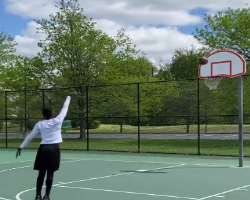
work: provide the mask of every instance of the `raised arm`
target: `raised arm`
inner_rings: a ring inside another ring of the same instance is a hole
[[[56,119],[60,121],[61,123],[63,121],[66,116],[70,102],[71,98],[72,97],[68,96],[67,97],[62,108],[60,112],[57,116]]]

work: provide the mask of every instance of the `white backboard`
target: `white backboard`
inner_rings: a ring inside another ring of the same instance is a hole
[[[246,62],[244,58],[238,53],[230,49],[217,49],[219,50],[212,51],[206,58],[208,62],[206,64],[202,65],[199,66],[199,77],[200,79],[205,78],[222,77],[226,77],[231,78],[240,76],[246,74]]]

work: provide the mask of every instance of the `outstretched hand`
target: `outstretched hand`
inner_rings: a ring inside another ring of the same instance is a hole
[[[16,158],[18,158],[21,154],[22,149],[20,148],[18,148],[16,152]]]

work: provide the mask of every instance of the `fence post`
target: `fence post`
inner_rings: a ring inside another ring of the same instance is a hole
[[[138,131],[138,153],[140,153],[140,85],[141,84],[137,83],[137,117]]]
[[[197,125],[198,133],[197,150],[198,155],[200,155],[200,86],[199,77],[197,80]]]
[[[8,123],[7,108],[7,91],[5,91],[5,147],[8,148]]]
[[[87,137],[87,151],[89,151],[89,104],[88,99],[89,87],[87,84],[86,89],[86,123]]]

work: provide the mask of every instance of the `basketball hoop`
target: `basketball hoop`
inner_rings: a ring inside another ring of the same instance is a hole
[[[217,89],[219,84],[222,79],[222,77],[209,77],[204,79],[202,80],[204,80],[204,84],[210,89],[208,90],[215,90]]]
[[[207,57],[204,57],[200,59],[198,75],[200,80],[204,80],[204,84],[211,90],[216,90],[222,78],[232,78],[239,77],[239,134],[239,145],[240,149],[239,154],[239,167],[243,166],[244,151],[243,147],[244,142],[243,135],[243,127],[244,123],[243,116],[244,118],[243,101],[243,80],[242,76],[247,73],[247,65],[246,61],[243,56],[233,50],[229,49],[218,49],[209,53]]]
[[[246,74],[246,63],[245,59],[241,55],[234,51],[230,49],[219,49],[211,52],[205,57],[200,58],[199,62],[199,79],[204,80],[204,84],[210,89],[208,90],[216,90],[222,78],[230,78],[239,77],[245,74]]]

